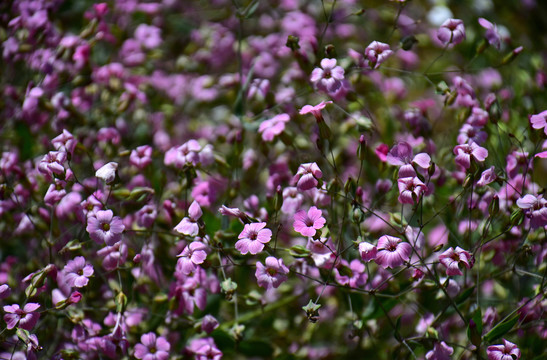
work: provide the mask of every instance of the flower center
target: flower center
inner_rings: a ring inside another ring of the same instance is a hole
[[[249,235],[249,239],[252,240],[256,240],[257,238],[258,233],[257,235],[257,233],[253,231],[254,232],[250,232]]]
[[[277,274],[277,270],[273,268],[269,268],[265,271],[271,276],[275,276]]]
[[[106,223],[103,223],[101,227],[103,229],[101,230],[108,231],[110,230],[110,224]]]

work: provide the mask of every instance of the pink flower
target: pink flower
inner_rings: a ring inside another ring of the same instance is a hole
[[[460,263],[469,269],[473,266],[474,262],[471,254],[458,246],[455,250],[451,247],[444,252],[439,256],[439,262],[447,268],[446,274],[449,276],[458,275],[463,275],[462,271],[459,268]]]
[[[209,314],[205,315],[201,322],[201,329],[208,334],[209,334],[219,327],[219,323],[217,319],[213,316]]]
[[[477,182],[477,186],[485,186],[493,182],[497,179],[497,177],[494,166],[493,166],[488,169],[482,172],[480,179]]]
[[[152,147],[148,145],[144,145],[138,147],[131,152],[129,160],[131,164],[141,170],[145,168],[152,162]]]
[[[377,253],[377,247],[370,243],[364,241],[360,243],[359,244],[359,252],[363,261],[368,262],[372,261],[370,260],[375,260]]]
[[[318,90],[330,92],[336,92],[342,85],[342,80],[344,80],[344,69],[341,67],[336,65],[338,60],[325,58],[321,60],[321,68],[315,68],[312,72],[310,80],[316,86]]]
[[[494,46],[497,50],[500,50],[501,41],[501,37],[499,33],[496,25],[483,18],[479,18],[478,21],[480,26],[486,29],[485,37],[490,45]]]
[[[258,132],[262,134],[262,140],[270,142],[274,139],[274,137],[280,134],[284,131],[285,127],[285,123],[287,123],[290,119],[289,115],[285,113],[274,116],[272,119],[263,121],[259,127]]]
[[[415,177],[416,173],[412,165],[415,164],[424,169],[428,169],[431,165],[431,157],[426,153],[420,153],[415,156],[414,157],[411,145],[406,142],[400,142],[390,150],[386,157],[386,161],[391,165],[400,166],[399,171],[398,178]]]
[[[398,198],[399,202],[403,204],[412,204],[417,203],[423,194],[427,189],[426,185],[417,177],[407,177],[403,178],[398,178],[398,186],[400,194]]]
[[[455,160],[457,164],[465,168],[465,169],[469,169],[471,165],[471,159],[474,159],[475,161],[482,162],[488,157],[488,150],[480,146],[473,142],[467,144],[459,145],[455,146],[453,151],[456,156]]]
[[[256,276],[258,285],[266,289],[277,288],[284,282],[287,280],[287,274],[289,273],[289,269],[284,264],[282,259],[278,259],[272,256],[270,256],[265,259],[265,266],[260,262],[256,262],[256,269],[255,276]]]
[[[141,336],[141,343],[135,344],[135,350],[134,355],[137,359],[150,360],[165,360],[169,358],[170,343],[163,337],[157,337],[156,333],[151,332]]]
[[[543,129],[546,136],[547,134],[547,110],[544,111],[538,114],[532,115],[529,118],[532,128],[537,129]]]
[[[184,250],[176,257],[179,257],[177,268],[180,268],[183,274],[188,275],[195,271],[198,265],[202,264],[205,260],[207,256],[207,245],[199,241],[194,241],[185,247]]]
[[[161,35],[161,29],[151,25],[141,24],[135,29],[135,38],[144,48],[149,49],[157,48],[162,42]]]
[[[55,175],[61,175],[65,173],[64,163],[66,162],[67,158],[67,153],[60,151],[51,151],[43,157],[38,165],[38,171],[48,177],[51,177]]]
[[[306,214],[306,210],[301,210],[295,213],[293,226],[295,231],[305,236],[311,237],[315,235],[317,230],[321,229],[324,225],[326,221],[324,217],[322,217],[322,211],[318,209],[313,205]]]
[[[296,187],[301,191],[308,190],[317,187],[318,183],[317,179],[322,178],[322,172],[318,166],[314,161],[313,163],[309,163],[301,164],[298,169],[296,174],[293,179],[293,183],[296,183]]]
[[[517,345],[508,341],[503,338],[503,345],[492,345],[487,348],[487,355],[489,360],[509,360],[520,359],[521,353],[520,349],[518,349]]]
[[[460,130],[457,140],[458,144],[464,144],[470,142],[470,140],[478,144],[481,144],[485,142],[487,137],[487,133],[483,131],[482,132],[480,127],[468,124],[464,124]]]
[[[451,356],[454,352],[453,348],[449,346],[443,341],[439,343],[437,341],[434,345],[434,349],[430,351],[426,354],[426,359],[429,360],[452,360]]]
[[[64,151],[70,154],[72,154],[76,146],[77,142],[72,134],[65,129],[64,129],[62,133],[56,137],[51,141],[54,148],[59,151]]]
[[[463,21],[458,19],[447,19],[440,27],[437,33],[437,37],[443,45],[454,44],[454,45],[458,44],[464,40],[466,36]]]
[[[219,360],[222,358],[223,354],[216,346],[213,338],[209,337],[207,338],[197,338],[191,341],[189,346],[185,349],[191,353],[195,354],[195,360]]]
[[[117,168],[118,168],[118,164],[115,162],[110,162],[104,165],[96,171],[95,176],[99,178],[104,181],[105,181],[106,184],[110,184],[115,180]]]
[[[86,264],[84,257],[78,256],[72,260],[67,263],[63,269],[64,278],[68,286],[81,288],[87,285],[89,280],[89,277],[93,275],[94,271],[92,264]]]
[[[92,239],[99,244],[103,242],[110,246],[113,245],[121,239],[122,232],[124,231],[125,227],[120,217],[114,216],[112,210],[99,210],[92,215],[88,216],[88,221],[86,229]]]
[[[197,236],[199,232],[199,226],[197,222],[202,215],[203,214],[201,208],[197,202],[193,201],[189,208],[189,217],[184,217],[181,221],[174,229],[178,232],[185,235],[192,236]]]
[[[403,265],[404,262],[409,261],[412,249],[409,243],[403,242],[400,238],[384,235],[379,238],[377,248],[378,251],[375,260],[376,263],[384,268],[394,268]]]
[[[323,101],[318,104],[314,106],[310,105],[305,105],[299,112],[300,115],[302,115],[310,113],[318,120],[316,121],[321,121],[323,118],[321,112],[321,110],[325,108],[327,104],[331,104],[333,102],[331,101]]]
[[[368,45],[364,52],[365,57],[365,61],[368,66],[373,69],[376,69],[391,56],[393,52],[388,44],[382,43],[377,41],[373,41],[372,43]]]
[[[41,306],[36,303],[27,303],[22,310],[17,303],[15,304],[4,306],[3,309],[6,313],[4,316],[4,320],[7,325],[7,329],[10,330],[16,327],[30,331],[36,324],[40,317],[40,314],[34,312]]]
[[[272,235],[272,230],[265,228],[266,224],[265,222],[256,223],[246,224],[242,232],[238,235],[238,240],[234,247],[244,255],[249,252],[254,255],[262,251],[264,247],[264,244],[268,243],[271,239]]]
[[[547,201],[541,195],[537,196],[538,197],[528,194],[523,197],[517,200],[517,206],[522,209],[526,210],[526,214],[530,219],[530,225],[532,229],[542,227],[547,225]]]

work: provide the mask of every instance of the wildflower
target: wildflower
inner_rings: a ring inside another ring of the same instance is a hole
[[[305,105],[299,112],[300,115],[302,115],[310,113],[316,118],[317,122],[319,122],[323,121],[323,117],[321,113],[321,110],[325,108],[327,104],[331,104],[333,102],[331,101],[321,101],[320,103],[314,106],[310,105]]]
[[[494,166],[493,166],[488,169],[482,172],[480,179],[477,182],[477,186],[485,186],[493,182],[497,179],[497,177]]]
[[[399,171],[399,178],[411,177],[415,177],[416,173],[412,164],[416,164],[423,169],[428,169],[431,165],[431,157],[426,153],[420,153],[415,156],[414,157],[411,145],[406,142],[401,142],[396,145],[387,153],[386,160],[390,165],[400,166]]]
[[[209,314],[205,315],[201,322],[201,329],[208,334],[209,334],[217,328],[219,327],[219,323],[217,319],[213,316]]]
[[[284,264],[282,259],[278,259],[272,256],[270,256],[265,259],[265,266],[260,262],[256,262],[256,269],[255,276],[256,276],[258,285],[266,289],[276,288],[280,286],[280,284],[286,281],[289,270]]]
[[[144,334],[140,337],[141,343],[135,344],[135,350],[134,355],[137,359],[150,360],[165,360],[169,358],[170,343],[163,337],[157,337],[156,333],[151,332],[150,333]]]
[[[268,243],[271,239],[272,235],[272,230],[265,228],[266,224],[265,222],[256,223],[246,224],[243,230],[239,235],[238,240],[234,247],[244,255],[249,252],[254,255],[255,255],[264,249],[264,244]]]
[[[54,148],[59,151],[64,151],[70,154],[73,154],[73,152],[77,144],[77,142],[72,134],[65,129],[64,129],[62,133],[53,139],[52,140],[51,142]]]
[[[301,191],[308,190],[317,187],[318,183],[317,179],[322,178],[322,172],[318,166],[314,161],[313,163],[309,163],[301,164],[298,169],[297,173],[293,179],[293,183],[296,183],[296,187]]]
[[[325,58],[321,60],[321,68],[315,68],[312,72],[310,80],[316,86],[318,90],[332,92],[336,92],[342,85],[342,81],[344,78],[344,69],[341,67],[336,65],[337,63],[336,59],[331,59]]]
[[[375,260],[377,253],[378,252],[377,247],[370,243],[364,241],[360,243],[359,244],[359,252],[361,257],[363,261],[368,262],[372,261],[370,260]]]
[[[194,241],[186,246],[183,250],[177,257],[179,257],[177,264],[177,268],[180,268],[183,274],[188,275],[195,271],[197,266],[203,263],[207,256],[207,245],[199,241]]]
[[[451,360],[451,356],[454,352],[454,349],[446,344],[443,340],[442,342],[435,342],[433,350],[430,350],[426,355],[426,359],[429,360]]]
[[[300,193],[296,187],[285,187],[282,193],[283,199],[283,203],[281,209],[283,213],[290,215],[294,214],[301,206],[305,197]]]
[[[46,205],[52,206],[58,203],[66,194],[65,185],[66,187],[66,182],[62,180],[55,179],[55,183],[50,185],[44,197],[44,201]]]
[[[398,186],[400,194],[398,198],[399,202],[403,204],[412,204],[416,203],[427,189],[426,185],[417,177],[407,177],[403,178],[398,178]]]
[[[152,147],[148,145],[144,145],[138,147],[131,152],[129,160],[131,164],[142,170],[152,162]]]
[[[55,175],[61,175],[65,173],[64,163],[66,162],[67,156],[67,152],[57,151],[51,151],[43,157],[38,165],[38,171],[49,178]]]
[[[488,150],[480,146],[473,142],[467,144],[459,145],[455,146],[453,151],[456,156],[455,160],[457,164],[465,168],[465,169],[469,169],[471,165],[471,159],[474,159],[475,161],[482,162],[488,157]]]
[[[324,225],[326,221],[324,217],[322,217],[322,211],[318,209],[313,205],[306,214],[306,210],[301,210],[295,213],[293,226],[295,231],[298,232],[304,236],[314,236],[317,230],[321,229]]]
[[[262,140],[270,142],[274,139],[274,137],[280,134],[284,131],[285,127],[285,123],[287,123],[290,119],[289,115],[285,113],[274,116],[272,119],[266,120],[260,124],[258,132],[262,134]]]
[[[412,251],[410,244],[406,242],[401,242],[401,239],[392,236],[384,235],[379,238],[377,248],[378,251],[375,260],[376,263],[384,268],[394,268],[403,265],[404,262],[410,260],[411,249]]]
[[[479,18],[478,21],[480,26],[486,29],[485,36],[485,37],[490,45],[494,46],[497,50],[500,50],[501,41],[501,37],[499,33],[496,25],[483,18]]]
[[[195,354],[195,360],[219,360],[222,358],[223,354],[216,346],[213,338],[209,337],[207,338],[198,338],[191,341],[189,346],[185,349],[191,353]]]
[[[105,181],[106,184],[111,184],[115,179],[116,175],[116,171],[119,165],[115,162],[110,162],[104,165],[96,171],[95,176],[99,178],[104,181]]]
[[[465,33],[465,28],[462,20],[458,19],[447,19],[440,27],[437,33],[437,37],[443,45],[454,44],[454,45],[458,44],[464,40],[466,36]]]
[[[521,358],[521,352],[518,348],[516,344],[510,342],[504,339],[503,340],[503,345],[492,345],[487,348],[487,355],[489,360],[513,360]]]
[[[538,197],[528,194],[523,197],[517,200],[517,206],[522,209],[526,210],[527,215],[530,219],[530,225],[532,229],[542,227],[547,225],[547,201],[541,195],[537,196]]]
[[[377,41],[373,41],[372,43],[368,45],[364,52],[365,58],[365,62],[371,69],[376,69],[391,56],[393,52],[388,44],[382,43]]]
[[[114,216],[112,210],[99,210],[92,215],[88,216],[86,230],[92,239],[98,243],[105,242],[107,245],[112,246],[121,239],[121,235],[125,228],[120,217]]]
[[[546,136],[547,134],[547,110],[544,111],[538,114],[532,115],[529,118],[531,125],[534,129],[543,129]]]
[[[451,247],[444,252],[439,256],[439,262],[447,268],[446,272],[447,276],[459,275],[463,275],[462,271],[460,270],[459,265],[462,264],[468,269],[472,268],[474,262],[472,256],[469,252],[462,249],[463,248],[458,247],[457,246],[455,250]]]
[[[136,213],[137,219],[137,224],[142,227],[148,228],[152,226],[156,218],[158,213],[155,205],[151,204],[147,205],[146,205],[142,208]]]
[[[89,280],[89,277],[93,275],[94,271],[92,264],[86,264],[85,257],[79,256],[71,260],[67,263],[63,269],[64,280],[65,280],[68,286],[81,288],[87,285]]]
[[[458,144],[464,144],[470,142],[470,141],[479,144],[479,145],[485,142],[488,134],[480,129],[482,128],[468,124],[464,124],[460,130],[457,140]]]
[[[156,48],[160,45],[162,41],[161,36],[161,29],[151,25],[141,24],[135,29],[135,38],[144,48],[148,49],[152,49]]]
[[[16,327],[30,331],[36,324],[40,317],[40,313],[34,312],[41,306],[36,303],[27,303],[22,310],[17,303],[15,304],[4,306],[3,309],[6,313],[4,316],[4,320],[7,325],[7,329],[10,330]]]
[[[184,217],[178,225],[173,229],[182,234],[190,236],[194,236],[198,235],[199,231],[199,226],[197,222],[202,215],[203,214],[201,208],[197,202],[193,201],[189,208],[189,217]]]

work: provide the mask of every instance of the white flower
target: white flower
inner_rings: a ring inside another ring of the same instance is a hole
[[[118,163],[114,162],[110,162],[104,165],[96,171],[95,176],[103,180],[108,184],[112,183],[115,179],[116,173],[116,171],[118,167]]]

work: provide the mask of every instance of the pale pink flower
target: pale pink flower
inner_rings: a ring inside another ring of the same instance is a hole
[[[321,60],[321,68],[315,68],[312,72],[310,80],[316,86],[318,90],[330,92],[336,92],[342,85],[342,80],[344,80],[344,69],[341,67],[336,65],[338,60],[325,58]]]
[[[478,21],[480,26],[486,29],[485,36],[485,37],[490,45],[494,46],[497,50],[500,50],[501,42],[501,37],[498,31],[496,24],[494,24],[483,18],[479,18]]]
[[[151,146],[147,145],[143,145],[138,147],[131,152],[129,160],[131,164],[142,170],[152,162],[152,154],[153,150]]]
[[[322,211],[318,209],[314,205],[306,212],[305,210],[301,210],[295,213],[293,226],[295,231],[305,236],[311,237],[315,235],[317,230],[321,229],[325,225],[326,221],[324,217],[322,217]]]
[[[92,239],[99,244],[103,242],[110,246],[111,246],[120,240],[125,227],[120,217],[114,216],[112,210],[99,210],[93,214],[88,216],[86,229]]]
[[[92,264],[86,264],[85,257],[79,256],[71,260],[67,263],[63,269],[64,280],[65,280],[68,286],[81,288],[87,285],[90,277],[93,275],[94,271]]]
[[[283,132],[285,128],[285,124],[290,120],[290,116],[285,113],[274,116],[272,119],[263,121],[259,127],[258,132],[262,134],[262,139],[265,141],[271,142],[275,137]]]
[[[263,250],[264,244],[268,243],[271,239],[272,235],[272,230],[265,228],[266,224],[265,222],[256,223],[246,224],[243,230],[239,235],[238,240],[234,247],[244,255],[248,253],[255,255]]]
[[[404,242],[399,238],[387,235],[384,235],[379,238],[377,248],[378,251],[375,260],[376,263],[384,268],[394,268],[402,265],[406,262],[410,260],[411,251],[412,251],[410,244],[406,242]]]
[[[199,232],[199,226],[198,221],[201,217],[203,213],[201,208],[197,202],[193,201],[189,208],[189,216],[183,218],[179,224],[173,229],[182,234],[190,236],[197,236]]]
[[[322,178],[322,172],[318,166],[314,161],[313,163],[309,163],[301,164],[298,169],[296,174],[293,179],[293,183],[296,183],[296,187],[301,191],[308,190],[317,187],[318,183],[317,179]]]
[[[547,225],[547,201],[540,195],[536,196],[528,194],[523,197],[517,200],[517,206],[522,209],[526,210],[526,214],[530,219],[530,225],[532,229],[543,227]]]
[[[8,305],[3,307],[4,312],[7,312],[4,316],[4,320],[7,325],[7,329],[10,330],[16,327],[30,331],[36,324],[40,317],[40,313],[34,312],[41,306],[36,303],[27,303],[22,309],[16,304]]]
[[[392,55],[393,51],[391,50],[389,45],[378,41],[374,41],[368,45],[364,52],[365,62],[371,69],[376,69]]]
[[[288,267],[283,263],[283,259],[278,259],[272,256],[270,256],[265,259],[265,266],[260,262],[256,262],[256,267],[255,276],[256,276],[258,285],[266,289],[276,288],[280,286],[280,284],[284,282],[288,279],[287,275],[289,271]]]
[[[59,151],[64,151],[70,154],[72,154],[77,144],[77,142],[73,135],[65,129],[64,129],[62,133],[56,137],[51,141],[54,148]]]
[[[407,177],[403,178],[398,178],[398,186],[400,194],[398,198],[399,202],[403,204],[413,204],[418,202],[421,197],[427,189],[427,186],[417,177]]]
[[[517,345],[508,341],[503,338],[503,345],[492,345],[487,348],[487,355],[489,360],[511,360],[520,359],[521,355],[520,349],[518,349]]]
[[[423,169],[428,169],[431,165],[431,157],[426,153],[420,153],[414,156],[411,145],[406,142],[400,142],[392,148],[388,153],[385,160],[391,165],[400,166],[398,174],[399,178],[411,177],[415,177],[416,173],[414,169],[413,163]]]
[[[134,354],[135,358],[145,360],[167,360],[169,357],[170,343],[163,337],[157,337],[156,333],[151,332],[150,333],[144,334],[140,337],[141,343],[135,344],[135,350]]]
[[[333,102],[331,101],[321,101],[320,103],[314,106],[310,105],[305,105],[299,112],[300,115],[302,115],[310,113],[315,117],[318,122],[322,121],[323,119],[321,112],[321,110],[325,108],[327,104],[331,104]]]
[[[361,257],[363,261],[368,262],[372,261],[370,260],[375,260],[377,253],[378,252],[377,247],[370,243],[364,241],[360,243],[359,244],[359,252]]]
[[[202,264],[205,260],[207,256],[207,245],[199,241],[194,241],[185,247],[182,252],[178,255],[179,259],[178,261],[177,268],[180,268],[183,274],[188,275],[195,271],[198,265]]]
[[[547,134],[547,110],[546,110],[542,112],[534,115],[531,115],[529,118],[532,128],[537,129],[543,129],[546,136]]]
[[[463,248],[458,247],[454,250],[452,247],[443,252],[439,257],[439,262],[447,268],[446,272],[447,276],[459,275],[463,275],[462,271],[460,270],[459,265],[462,264],[469,269],[473,267],[474,261],[472,256],[469,252],[462,249]]]
[[[116,176],[116,172],[118,168],[118,164],[115,162],[110,162],[104,165],[96,171],[95,176],[99,178],[104,181],[105,181],[106,184],[110,184],[114,181]]]
[[[437,32],[437,37],[443,45],[452,44],[456,45],[463,41],[466,37],[464,24],[462,20],[458,19],[447,19],[440,27]]]
[[[497,177],[494,166],[493,166],[488,169],[482,172],[480,179],[477,182],[477,186],[485,186],[493,182],[497,179]]]
[[[488,156],[488,150],[480,146],[473,142],[467,144],[459,145],[455,146],[453,151],[456,156],[455,160],[457,164],[465,168],[466,169],[470,169],[472,159],[479,162],[483,162]]]

